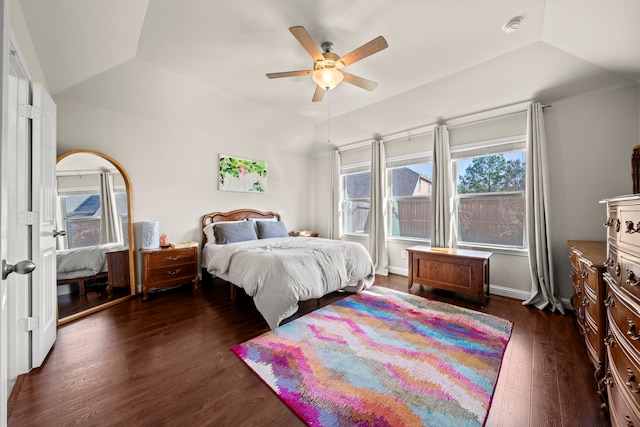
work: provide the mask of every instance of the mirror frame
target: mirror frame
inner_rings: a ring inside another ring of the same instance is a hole
[[[133,222],[132,189],[130,177],[120,163],[107,154],[98,151],[85,149],[78,149],[69,151],[60,155],[56,159],[56,164],[66,157],[76,153],[93,154],[102,158],[112,163],[121,174],[125,183],[127,195],[128,225],[129,247],[129,265],[130,287],[130,295],[122,297],[71,315],[67,317],[57,320],[57,325],[61,325],[107,308],[130,299],[137,297],[136,268],[136,260],[134,247],[135,243],[134,229]]]

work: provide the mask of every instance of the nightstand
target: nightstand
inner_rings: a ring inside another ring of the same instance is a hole
[[[318,237],[319,233],[308,230],[301,230],[299,231],[292,231],[288,234],[292,237]]]
[[[198,289],[199,278],[197,272],[197,251],[198,247],[190,247],[188,248],[172,248],[150,249],[141,249],[143,272],[143,300],[147,300],[149,289],[156,288],[166,288],[184,284],[193,280],[194,289]]]

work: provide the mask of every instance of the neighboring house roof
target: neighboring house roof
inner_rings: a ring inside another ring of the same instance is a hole
[[[428,178],[422,176],[418,173],[406,167],[401,167],[392,169],[392,195],[395,197],[412,196],[416,195],[418,181],[421,180],[429,185],[432,183]],[[370,198],[370,172],[364,172],[351,175],[347,183],[347,194],[349,198]],[[430,193],[430,190],[426,193]]]
[[[100,196],[96,194],[88,197],[79,205],[73,210],[70,216],[75,217],[82,217],[93,216],[97,213],[100,208]]]

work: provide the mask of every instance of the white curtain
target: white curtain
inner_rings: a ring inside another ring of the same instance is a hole
[[[540,103],[536,102],[528,106],[527,115],[526,181],[526,197],[527,235],[529,251],[529,262],[532,285],[529,299],[523,302],[524,305],[533,305],[539,309],[549,308],[552,312],[556,310],[564,314],[564,310],[560,301],[555,294],[555,286],[553,280],[553,276],[551,242],[549,238],[549,199],[548,192],[549,184],[545,134],[542,107]]]
[[[331,163],[331,182],[330,197],[329,204],[330,202],[328,230],[327,237],[330,239],[339,239],[340,237],[339,233],[340,207],[341,190],[340,185],[340,151],[336,149],[332,152]]]
[[[100,172],[100,192],[101,210],[100,233],[100,243],[123,243],[122,229],[119,216],[117,210],[115,195],[113,189],[113,175],[109,172]]]
[[[434,129],[433,136],[432,210],[431,243],[431,247],[447,247],[451,248],[456,246],[456,227],[454,211],[453,196],[454,183],[452,171],[450,147],[449,142],[449,133],[446,125],[439,125]]]
[[[370,220],[369,235],[369,240],[370,250],[374,263],[377,274],[387,276],[389,272],[389,267],[388,250],[386,240],[386,202],[385,198],[386,186],[386,163],[384,145],[381,140],[377,140],[372,143],[371,170]]]

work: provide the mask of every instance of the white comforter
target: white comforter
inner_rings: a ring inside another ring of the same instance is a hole
[[[107,270],[106,259],[106,252],[124,249],[124,245],[120,243],[107,243],[99,245],[70,249],[56,251],[57,263],[57,279],[68,279],[95,275]]]
[[[341,289],[356,292],[369,287],[374,283],[375,272],[371,257],[363,246],[357,243],[317,238],[298,237],[292,238],[285,237],[250,241],[223,245],[212,245],[205,247],[203,256],[208,272],[243,288],[247,294],[252,296],[256,306],[272,329],[277,328],[281,321],[298,311],[298,302],[321,297],[333,291]]]

